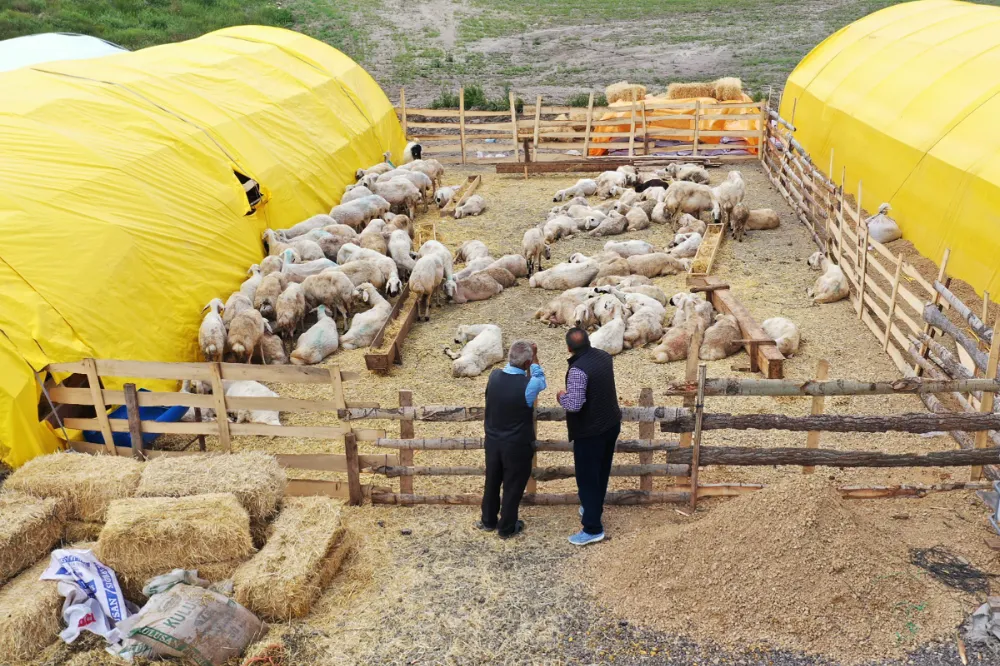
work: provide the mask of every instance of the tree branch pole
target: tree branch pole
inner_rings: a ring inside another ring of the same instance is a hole
[[[935,306],[928,304],[923,310],[923,320],[928,324],[939,329],[950,336],[968,352],[978,368],[985,372],[988,364],[988,356],[979,349],[978,344],[967,336],[939,310]]]
[[[1000,391],[1000,381],[988,379],[973,379],[969,377],[930,379],[909,377],[888,381],[871,382],[846,379],[822,380],[717,378],[706,380],[705,395],[710,397],[723,396],[731,397],[744,396],[810,396],[814,397],[846,395],[851,396],[961,392],[988,390]],[[697,382],[686,381],[669,384],[663,395],[670,396],[694,396],[697,391]]]
[[[965,319],[971,329],[985,344],[992,344],[993,329],[986,326],[985,322],[968,307],[947,287],[939,281],[935,281],[933,285],[935,290],[952,307],[954,311]]]
[[[690,506],[692,511],[696,510],[697,500],[698,479],[699,473],[702,431],[703,427],[705,390],[705,384],[707,377],[707,364],[700,363],[698,373],[698,388],[695,406],[695,420],[692,447],[684,451],[690,452],[690,477],[691,481],[690,488]]]

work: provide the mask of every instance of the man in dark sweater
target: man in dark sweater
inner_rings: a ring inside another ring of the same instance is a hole
[[[605,536],[601,520],[616,443],[621,427],[621,413],[618,403],[612,356],[602,350],[592,348],[586,330],[573,328],[567,333],[566,340],[570,355],[566,381],[566,390],[558,392],[558,400],[566,411],[568,435],[573,444],[574,458],[579,497],[581,502],[582,530],[568,539],[575,545],[585,545],[603,540]]]
[[[499,538],[508,538],[524,530],[524,522],[518,519],[519,505],[531,474],[535,440],[534,415],[534,404],[538,394],[547,387],[544,372],[538,362],[536,345],[528,341],[518,340],[510,346],[507,366],[502,370],[493,370],[486,387],[485,439],[486,477],[481,518],[476,524],[479,529],[490,531],[496,529]]]

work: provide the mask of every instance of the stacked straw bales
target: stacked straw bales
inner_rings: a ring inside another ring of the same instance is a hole
[[[320,497],[287,498],[279,515],[272,524],[270,538],[258,554],[238,568],[234,576],[235,599],[261,617],[276,620],[285,620],[307,615],[315,599],[334,576],[349,551],[340,517],[340,504],[332,499]]]
[[[65,500],[57,498],[39,498],[16,492],[2,492],[0,496],[0,585],[48,554],[59,541],[63,534]]]
[[[58,594],[56,581],[38,580],[50,562],[47,554],[43,559],[0,588],[0,663],[22,663],[33,658],[47,646],[57,640],[62,627],[61,612],[63,598]]]
[[[632,84],[626,81],[622,81],[609,85],[606,89],[605,94],[609,105],[618,102],[623,102],[640,101],[644,99],[647,91],[646,87],[640,84]]]
[[[666,93],[666,99],[714,98],[719,101],[739,101],[743,100],[742,84],[741,79],[734,77],[724,77],[711,82],[689,82],[683,83],[679,82],[669,84]]]

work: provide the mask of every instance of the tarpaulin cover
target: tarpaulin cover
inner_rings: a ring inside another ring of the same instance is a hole
[[[245,280],[247,267],[263,258],[261,235],[265,227],[286,228],[335,204],[357,168],[379,162],[386,150],[399,160],[405,139],[391,104],[374,80],[350,58],[317,40],[283,29],[247,26],[221,30],[190,41],[94,59],[45,63],[0,74],[0,251],[0,460],[15,467],[58,443],[37,417],[38,388],[31,369],[87,357],[171,361],[196,361],[201,308],[213,297],[225,298]],[[236,172],[259,182],[265,199],[253,212]]]
[[[939,263],[946,247],[951,249],[947,272],[978,289],[1000,294],[1000,96],[1000,8],[946,0],[926,0],[896,5],[867,16],[833,34],[807,55],[789,77],[782,99],[782,117],[791,120],[794,106],[795,136],[823,171],[828,168],[830,154],[833,149],[835,182],[840,183],[842,168],[846,165],[846,191],[856,194],[858,181],[862,181],[863,207],[872,212],[887,201],[905,237],[925,256]]]

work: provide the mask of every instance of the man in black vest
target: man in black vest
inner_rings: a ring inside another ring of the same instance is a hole
[[[518,508],[531,474],[535,439],[534,418],[534,404],[539,392],[546,388],[544,371],[538,363],[536,346],[529,341],[517,340],[510,347],[507,366],[502,370],[493,370],[486,387],[485,439],[486,476],[481,518],[476,524],[479,529],[490,531],[496,529],[499,537],[506,539],[524,530],[524,522],[518,519]]]
[[[568,435],[573,444],[574,458],[579,497],[581,502],[582,530],[568,539],[575,545],[585,545],[603,540],[605,536],[601,520],[616,443],[621,427],[621,412],[618,404],[612,357],[603,350],[592,348],[586,330],[573,328],[567,333],[566,340],[570,355],[566,381],[566,390],[558,392],[558,400],[565,409]]]

